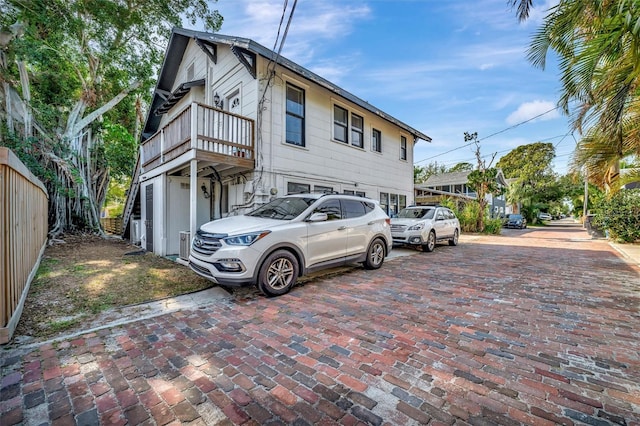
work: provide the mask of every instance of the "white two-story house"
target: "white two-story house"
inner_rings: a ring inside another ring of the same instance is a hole
[[[165,56],[144,128],[136,171],[124,214],[125,236],[140,243],[143,247],[160,255],[187,255],[189,238],[203,223],[219,218],[243,213],[269,201],[274,197],[291,193],[329,191],[362,195],[377,200],[389,214],[413,202],[413,147],[419,140],[430,142],[428,136],[315,74],[249,39],[174,28]]]

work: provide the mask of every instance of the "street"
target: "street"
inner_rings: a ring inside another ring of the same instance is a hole
[[[593,240],[582,227],[564,221],[546,227],[504,231],[502,236],[462,235],[459,246],[438,245],[433,253],[417,252],[387,260],[380,270],[349,269],[344,273],[313,278],[279,298],[265,298],[251,288],[200,309],[185,310],[24,350],[16,349],[2,353],[1,424],[223,424],[323,424],[362,425],[544,424],[640,425],[640,267],[625,260],[606,240]]]

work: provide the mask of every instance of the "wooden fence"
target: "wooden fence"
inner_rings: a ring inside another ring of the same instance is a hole
[[[120,218],[102,218],[100,219],[103,230],[107,233],[117,235],[122,235],[123,231],[122,226],[123,228],[123,218],[119,217]]]
[[[0,290],[1,294],[0,307],[0,344],[5,344],[11,339],[20,318],[31,283],[38,269],[47,241],[48,223],[47,219],[48,195],[45,187],[8,148],[0,147]]]

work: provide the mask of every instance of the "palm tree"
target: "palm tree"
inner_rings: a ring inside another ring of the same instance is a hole
[[[517,16],[520,22],[524,21],[528,18],[530,11],[533,6],[533,0],[507,0],[513,9],[517,6]]]
[[[562,92],[559,103],[565,112],[571,115],[573,127],[584,135],[574,156],[575,168],[586,166],[594,183],[614,190],[618,167],[617,162],[628,155],[640,153],[640,139],[637,134],[640,120],[640,8],[635,0],[613,0],[605,2],[598,0],[561,0],[559,4],[553,7],[531,42],[528,58],[533,65],[544,69],[548,50],[554,50],[560,57],[559,67],[561,72]]]

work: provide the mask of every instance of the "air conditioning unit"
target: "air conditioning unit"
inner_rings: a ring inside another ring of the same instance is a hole
[[[136,245],[140,244],[141,240],[142,228],[141,229],[142,224],[142,220],[131,220],[130,223],[130,239],[132,244]]]
[[[190,231],[180,231],[179,236],[180,234],[180,243],[179,256],[182,260],[188,261],[190,252]]]

